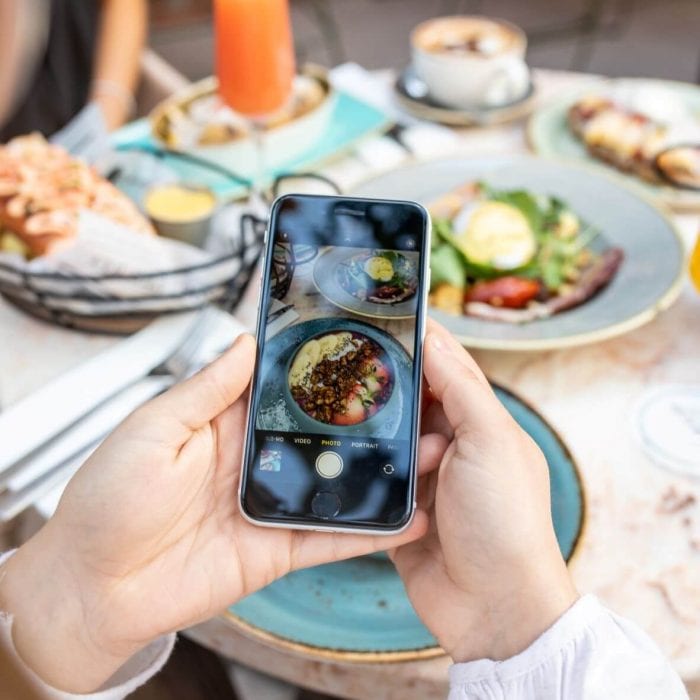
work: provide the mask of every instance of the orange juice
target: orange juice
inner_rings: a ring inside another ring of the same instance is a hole
[[[288,0],[214,0],[215,37],[216,41],[216,71],[219,81],[219,92],[226,103],[236,111],[248,117],[260,117],[275,111],[284,105],[291,93],[295,67]]]
[[[693,251],[691,255],[689,270],[690,272],[690,276],[695,285],[696,289],[700,292],[700,234],[699,234]]]

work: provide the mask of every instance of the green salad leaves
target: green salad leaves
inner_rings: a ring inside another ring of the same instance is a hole
[[[565,202],[555,197],[534,194],[526,190],[497,190],[484,183],[479,183],[480,197],[474,202],[498,202],[514,207],[525,217],[536,240],[537,249],[533,258],[519,268],[505,270],[482,264],[477,264],[468,258],[455,240],[461,232],[455,231],[452,220],[444,218],[433,219],[431,242],[431,268],[433,288],[441,284],[463,288],[474,282],[510,275],[539,280],[550,293],[557,293],[565,284],[575,281],[581,267],[590,261],[591,253],[587,248],[599,232],[581,221]]]

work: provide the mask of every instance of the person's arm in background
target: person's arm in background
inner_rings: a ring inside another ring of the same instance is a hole
[[[131,117],[135,105],[134,96],[139,77],[141,56],[146,42],[148,22],[147,0],[101,0],[101,12],[98,38],[95,54],[90,100],[97,103],[103,112],[108,129],[112,130],[118,127]]]
[[[43,0],[0,0],[0,69],[0,127],[10,117],[13,110],[29,88],[28,79],[44,49],[48,34],[49,10]]]
[[[418,500],[419,508],[429,513],[431,524],[427,536],[396,549],[391,555],[418,614],[456,664],[450,670],[451,700],[647,700],[688,698],[680,679],[649,637],[639,627],[604,608],[592,595],[579,598],[559,550],[551,518],[548,468],[542,452],[504,409],[473,359],[450,334],[433,322],[425,341],[424,372],[433,402],[424,412],[423,431],[434,443],[441,435],[446,452],[439,469],[427,476]]]

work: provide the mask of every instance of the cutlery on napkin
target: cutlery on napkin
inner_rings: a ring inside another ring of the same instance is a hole
[[[113,395],[84,417],[13,465],[0,476],[0,490],[7,488],[6,493],[0,493],[0,522],[8,521],[39,500],[57,504],[63,490],[71,477],[108,434],[134,410],[154,396],[169,388],[175,381],[189,376],[223,352],[244,329],[238,321],[220,310],[209,308],[199,314],[187,338],[161,367],[170,373],[144,377]]]
[[[174,382],[173,377],[167,375],[146,377],[129,386],[79,420],[72,428],[65,431],[19,461],[0,475],[0,489],[21,490],[55,467],[76,454],[89,445],[101,440],[134,410],[146,401],[165,390]]]
[[[49,492],[54,485],[68,482],[97,447],[99,443],[93,443],[71,457],[63,461],[50,472],[39,479],[16,492],[8,491],[0,495],[0,523],[8,522],[28,508],[39,498]]]
[[[198,317],[196,311],[183,314],[160,317],[139,332],[53,380],[39,390],[21,400],[0,414],[0,473],[67,428],[95,407],[120,390],[144,376],[174,353],[178,347],[189,334]]]

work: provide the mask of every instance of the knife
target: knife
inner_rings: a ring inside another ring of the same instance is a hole
[[[198,311],[182,314],[161,316],[142,330],[51,381],[41,389],[24,398],[0,414],[0,473],[19,461],[123,388],[143,377],[173,354],[197,322]]]
[[[8,491],[0,495],[0,523],[7,523],[32,505],[38,498],[47,493],[55,486],[71,478],[95,450],[100,442],[95,442],[66,460],[49,473],[17,492]]]
[[[4,489],[19,491],[79,452],[87,446],[103,439],[134,410],[156,395],[162,393],[174,383],[174,377],[166,375],[144,377],[111,397],[62,433],[41,446],[0,474],[0,492]]]

